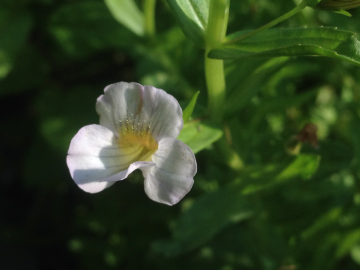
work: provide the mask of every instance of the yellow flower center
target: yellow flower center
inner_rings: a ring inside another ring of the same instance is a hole
[[[151,157],[154,152],[158,149],[158,143],[154,138],[151,133],[151,126],[144,121],[136,123],[134,120],[127,118],[124,120],[119,120],[120,124],[119,137],[118,142],[122,149],[127,149],[131,152],[134,151],[134,147],[139,153],[139,154],[135,161],[151,161]]]

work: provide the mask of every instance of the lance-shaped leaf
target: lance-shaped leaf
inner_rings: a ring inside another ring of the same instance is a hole
[[[209,0],[167,0],[168,3],[179,23],[186,37],[190,39],[194,44],[204,49],[205,43],[205,30],[207,26],[209,9]]]
[[[327,10],[346,10],[355,8],[360,7],[360,1],[358,0],[323,0],[315,7],[317,8]]]
[[[196,200],[190,209],[180,217],[171,239],[156,241],[153,245],[154,250],[169,257],[177,256],[195,249],[205,244],[229,224],[242,221],[250,218],[253,213],[253,206],[234,186],[229,186],[220,189],[213,193],[207,194]]]
[[[313,6],[313,8],[323,10],[327,10],[332,11],[335,13],[341,14],[350,17],[353,16],[348,12],[346,10],[355,8],[360,7],[360,1],[358,0],[322,0],[315,6]]]
[[[221,138],[223,134],[222,130],[218,127],[210,123],[188,122],[184,126],[178,137],[178,139],[182,141],[188,145],[195,154],[208,147],[215,142]]]
[[[356,65],[360,65],[360,42],[356,37],[356,33],[348,31],[339,30],[335,28],[321,27],[316,28],[279,29],[272,29],[261,32],[255,36],[244,40],[234,41],[249,31],[237,32],[227,37],[227,41],[219,48],[209,52],[209,57],[217,59],[230,59],[246,57],[266,57],[289,56],[325,56],[345,60]]]
[[[125,26],[133,32],[139,36],[143,36],[145,31],[144,16],[137,6],[133,0],[105,0],[105,3],[116,20]]]
[[[6,76],[10,71],[17,56],[20,52],[30,31],[32,24],[32,19],[30,15],[26,13],[20,12],[12,13],[4,8],[0,8],[0,33],[1,31],[0,40],[0,79]]]
[[[188,121],[192,114],[195,106],[196,104],[197,98],[200,92],[201,91],[197,91],[194,95],[190,102],[183,112],[183,120],[185,124]]]
[[[253,193],[270,188],[277,186],[293,179],[300,178],[304,180],[309,180],[316,172],[320,164],[320,156],[312,154],[301,154],[292,160],[288,160],[279,164],[272,164],[268,166],[261,169],[259,168],[248,168],[248,171],[244,170],[242,177],[245,187],[243,190],[243,194],[248,194]]]

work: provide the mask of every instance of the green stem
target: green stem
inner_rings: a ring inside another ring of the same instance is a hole
[[[218,140],[215,144],[218,150],[222,155],[222,157],[226,164],[231,168],[236,171],[237,171],[241,170],[244,166],[243,162],[241,158],[237,152],[232,148],[232,137],[230,128],[226,123],[224,126],[224,136]]]
[[[293,16],[303,10],[307,5],[307,1],[303,0],[300,4],[292,10],[274,20],[259,28],[239,37],[223,43],[225,45],[231,44],[233,43],[242,41],[251,37],[264,30],[268,29],[281,22]]]
[[[145,34],[150,37],[153,37],[155,34],[155,12],[156,0],[144,0],[143,5],[145,20]]]
[[[205,61],[205,74],[208,92],[209,103],[208,108],[211,118],[215,121],[221,121],[224,108],[225,98],[225,78],[223,60],[217,60],[208,58],[207,55],[210,50],[219,47],[225,38],[228,21],[229,8],[230,0],[210,0],[208,23],[205,40],[206,40]]]

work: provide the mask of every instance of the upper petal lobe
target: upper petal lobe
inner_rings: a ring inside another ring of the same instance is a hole
[[[179,134],[183,126],[182,113],[181,107],[175,98],[164,91],[151,86],[145,86],[135,83],[130,83],[120,82],[106,87],[103,95],[98,98],[96,106],[97,111],[100,116],[100,124],[117,134],[121,128],[121,123],[128,121],[132,123],[135,128],[140,128],[149,127],[153,137],[158,141],[166,137],[171,137],[176,138]]]

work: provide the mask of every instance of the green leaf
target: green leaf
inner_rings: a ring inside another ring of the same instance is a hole
[[[358,0],[321,0],[319,4],[316,7],[316,8],[324,10],[336,10],[334,11],[341,10],[346,10],[356,8],[360,6],[360,1]]]
[[[192,150],[195,154],[208,147],[216,141],[220,139],[223,134],[222,130],[220,128],[212,126],[213,125],[197,122],[192,122],[185,124],[178,138],[180,140],[187,144]]]
[[[63,50],[73,61],[73,58],[80,58],[89,56],[89,54],[95,53],[105,49],[122,48],[129,46],[133,46],[133,42],[136,36],[126,28],[120,27],[111,15],[104,2],[91,1],[84,1],[67,3],[56,10],[51,16],[48,26],[48,30],[57,43],[61,53],[55,52],[53,57],[60,57],[59,61],[64,61]]]
[[[40,87],[44,83],[46,75],[48,68],[45,61],[37,51],[37,50],[30,46],[26,46],[18,55],[14,62],[11,70],[7,76],[0,81],[0,96],[10,94],[17,94],[23,91],[27,91],[36,88]]]
[[[54,149],[64,154],[68,149],[71,140],[80,128],[88,124],[96,123],[98,122],[98,118],[94,109],[94,102],[99,94],[90,88],[84,88],[74,88],[66,94],[55,88],[48,88],[39,95],[36,101],[36,106],[40,122],[40,133],[48,144]],[[78,113],[80,111],[83,113]]]
[[[246,78],[241,78],[240,71],[236,68],[228,75],[228,80],[232,77],[236,77],[240,80],[233,80],[236,87],[229,95],[227,98],[227,105],[225,109],[225,113],[226,117],[231,117],[233,115],[247,104],[248,104],[249,100],[259,92],[266,83],[266,81],[271,79],[273,75],[284,67],[286,68],[286,65],[288,61],[288,58],[283,57],[281,58],[277,58],[271,59],[259,67],[249,74],[247,74]],[[247,66],[250,67],[249,63]],[[237,65],[237,63],[234,64]]]
[[[355,161],[352,161],[359,165],[360,163],[360,127],[359,122],[360,124],[360,118],[355,108],[352,111],[352,118],[349,127],[350,130],[349,130],[351,141],[352,139],[353,148],[355,156]]]
[[[320,163],[320,156],[312,154],[300,154],[295,158],[289,161],[283,162],[279,164],[275,164],[266,166],[263,166],[259,168],[249,168],[249,171],[244,171],[242,176],[244,188],[243,190],[243,194],[249,194],[266,189],[273,187],[290,180],[299,177],[305,180],[309,179],[317,170]]]
[[[188,121],[192,114],[195,106],[196,104],[197,98],[200,92],[201,91],[197,91],[194,95],[187,107],[184,109],[183,114],[183,120],[185,124]]]
[[[283,96],[274,98],[270,98],[264,101],[259,107],[258,112],[263,112],[261,113],[266,114],[267,112],[271,112],[273,113],[279,111],[283,111],[288,108],[295,106],[299,106],[304,103],[305,103],[314,98],[318,92],[318,88],[310,91],[302,93],[292,96]]]
[[[105,0],[106,5],[115,19],[136,34],[140,36],[143,36],[145,32],[145,28],[144,17],[143,13],[138,8],[133,0]]]
[[[230,59],[248,57],[267,57],[290,56],[325,56],[345,60],[356,65],[360,65],[360,42],[355,38],[356,33],[347,31],[339,30],[332,28],[318,27],[320,28],[272,29],[261,32],[255,36],[242,41],[228,44],[224,44],[219,48],[209,52],[209,57],[217,59]],[[247,33],[249,31],[243,31],[232,34],[227,38],[227,42],[235,39]]]
[[[359,265],[360,265],[360,246],[358,243],[356,246],[355,244],[352,248],[350,254],[351,252],[351,256],[354,261]]]
[[[320,161],[320,156],[311,154],[301,154],[296,157],[296,159],[287,167],[276,177],[275,181],[279,182],[299,176],[304,179],[309,179],[316,171],[319,165]]]
[[[352,17],[352,15],[348,12],[344,10],[339,10],[337,11],[332,11],[335,13],[343,15],[348,17]]]
[[[326,140],[321,142],[318,152],[322,159],[319,167],[316,174],[317,178],[324,178],[329,176],[340,171],[348,169],[354,157],[354,151],[357,145],[350,147],[343,142],[339,141],[330,140]]]
[[[196,46],[203,48],[205,47],[205,30],[207,26],[208,21],[209,5],[209,0],[167,0],[168,3],[179,23],[186,37],[192,41]]]
[[[31,28],[32,24],[32,19],[29,14],[20,12],[16,13],[13,13],[3,8],[0,8],[0,69],[0,79],[4,77],[9,73],[12,68],[13,63],[23,46]]]
[[[170,241],[158,241],[153,244],[153,248],[157,251],[167,256],[175,256],[192,250],[202,245],[208,241],[217,233],[227,225],[232,222],[238,222],[249,218],[252,214],[252,207],[240,193],[240,192],[232,187],[226,187],[210,194],[206,194],[196,201],[186,213],[181,216],[178,222],[172,238]]]
[[[337,250],[336,251],[336,257],[341,258],[345,256],[350,252],[352,248],[358,244],[360,240],[360,229],[355,229],[345,234],[338,246]]]
[[[321,1],[322,0],[306,0],[307,7],[308,6],[310,7],[318,5]]]
[[[70,176],[66,170],[64,170],[65,164],[61,167],[58,165],[64,163],[64,153],[59,153],[45,141],[40,138],[36,137],[34,141],[25,155],[25,163],[23,168],[24,180],[24,184],[26,187],[38,190],[40,189],[51,190],[55,190],[61,187],[66,187],[74,184],[69,181]],[[40,170],[33,170],[38,164],[42,164],[43,168]],[[44,179],[51,179],[51,181],[44,181]],[[53,174],[55,170],[57,173]]]

